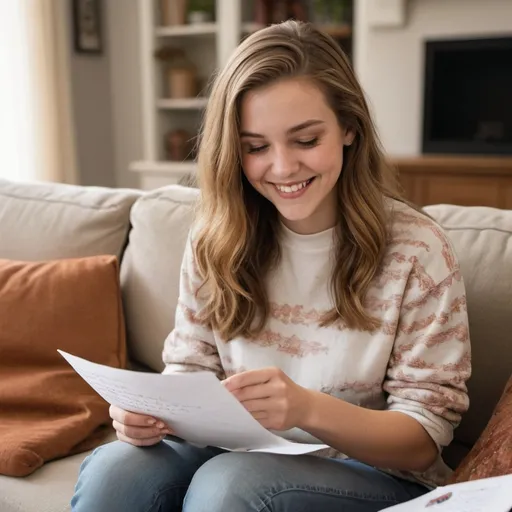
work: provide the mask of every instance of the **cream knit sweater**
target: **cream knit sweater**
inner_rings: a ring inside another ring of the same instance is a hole
[[[198,321],[196,315],[202,305],[195,293],[201,282],[196,269],[190,239],[187,245],[182,267],[180,294],[175,327],[165,342],[163,357],[166,367],[163,373],[204,370],[213,371],[221,378],[250,369],[277,366],[300,386],[324,392],[362,407],[399,411],[419,421],[439,447],[440,455],[435,464],[424,474],[389,472],[434,486],[443,483],[450,471],[441,459],[441,449],[452,441],[453,431],[469,406],[465,381],[470,377],[470,348],[465,291],[459,267],[451,245],[443,231],[431,220],[402,203],[389,201],[390,219],[389,240],[386,255],[366,297],[365,306],[372,315],[381,319],[382,327],[372,332],[364,332],[337,326],[319,327],[319,318],[333,306],[329,285],[334,256],[333,229],[312,235],[298,235],[283,227],[282,258],[279,267],[267,277],[267,287],[272,310],[264,330],[256,340],[238,338],[225,343],[207,326]],[[296,441],[315,442],[315,438],[299,429],[276,434]],[[327,456],[344,456],[332,450]]]

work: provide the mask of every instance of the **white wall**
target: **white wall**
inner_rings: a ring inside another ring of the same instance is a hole
[[[426,38],[445,38],[465,36],[482,36],[504,34],[512,35],[512,0],[406,0],[407,12],[405,26],[395,28],[371,28],[368,22],[369,10],[374,0],[356,0],[354,55],[355,67],[359,78],[367,94],[385,148],[390,155],[416,155],[421,153],[424,50],[423,43]]]

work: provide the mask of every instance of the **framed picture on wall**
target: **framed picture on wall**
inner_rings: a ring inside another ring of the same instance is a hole
[[[103,48],[101,18],[101,0],[72,0],[72,11],[73,21],[74,41],[75,51],[78,53],[83,53],[102,54]]]

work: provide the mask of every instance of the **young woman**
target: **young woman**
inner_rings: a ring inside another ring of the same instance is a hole
[[[185,252],[175,328],[166,341],[163,355],[167,372],[211,370],[262,425],[295,442],[322,442],[332,447],[327,453],[299,456],[226,452],[217,448],[198,448],[176,438],[165,438],[173,429],[152,418],[112,408],[111,415],[120,441],[97,449],[83,464],[72,503],[75,512],[157,511],[216,512],[377,511],[415,497],[444,480],[449,472],[440,455],[469,404],[465,383],[470,374],[470,350],[464,285],[449,239],[433,221],[401,201],[380,149],[364,96],[346,57],[331,38],[307,24],[288,22],[261,30],[244,41],[215,80],[206,114],[199,153],[200,211]]]

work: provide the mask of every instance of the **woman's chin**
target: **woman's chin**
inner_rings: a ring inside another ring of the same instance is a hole
[[[282,221],[285,225],[292,224],[307,222],[311,215],[310,211],[306,213],[303,206],[302,212],[298,212],[290,211],[286,209],[278,209],[279,214]]]

